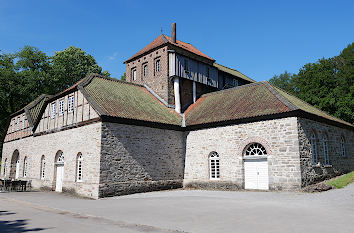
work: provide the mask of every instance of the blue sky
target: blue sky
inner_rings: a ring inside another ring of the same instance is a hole
[[[162,29],[164,34],[170,35],[170,26],[172,22],[177,22],[177,38],[192,44],[221,64],[237,69],[257,81],[267,80],[275,74],[280,74],[286,70],[292,73],[297,72],[305,63],[314,62],[323,57],[331,57],[339,54],[341,50],[354,40],[354,1],[328,1],[324,0],[320,1],[222,1],[181,1],[149,1],[127,0],[119,1],[63,0],[59,1],[21,0],[0,0],[0,51],[5,52],[16,52],[25,45],[35,46],[49,55],[53,55],[55,51],[62,50],[72,45],[81,48],[95,57],[99,65],[118,78],[126,71],[123,61],[145,46],[160,34]]]

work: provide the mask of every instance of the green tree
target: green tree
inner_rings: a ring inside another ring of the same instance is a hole
[[[279,75],[275,75],[268,81],[272,84],[276,86],[281,88],[290,93],[293,93],[294,91],[293,86],[291,80],[294,75],[285,71],[285,72]]]
[[[49,94],[55,94],[64,90],[84,77],[89,73],[96,73],[101,74],[102,68],[97,64],[95,59],[80,48],[70,47],[62,51],[56,52],[54,56],[50,57],[35,47],[26,46],[18,52],[6,54],[0,52],[0,138],[3,139],[10,114],[20,109],[40,95],[44,93]],[[109,71],[104,71],[103,75],[109,76]],[[0,156],[2,148],[2,139],[0,145]]]
[[[97,63],[94,57],[84,51],[80,48],[71,46],[66,49],[62,51],[56,52],[52,59],[52,71],[53,81],[52,88],[53,88],[51,92],[56,93],[65,89],[69,87],[78,81],[83,78],[89,73],[94,73],[101,74],[102,69]]]
[[[275,76],[269,80],[271,83],[295,95],[301,99],[309,103],[330,114],[353,124],[354,122],[354,43],[351,43],[337,56],[327,59],[323,58],[314,63],[310,63],[306,64],[299,70],[298,74],[293,75],[290,77],[287,72],[278,76]]]
[[[121,76],[120,80],[125,82],[126,80],[126,73],[125,73]]]

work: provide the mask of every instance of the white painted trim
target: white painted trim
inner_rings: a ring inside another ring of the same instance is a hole
[[[174,88],[175,104],[175,110],[177,113],[181,113],[181,106],[180,99],[180,95],[179,91],[180,91],[179,79],[180,78],[176,77],[174,79]]]
[[[197,82],[193,81],[193,103],[197,102],[196,101],[196,83]]]

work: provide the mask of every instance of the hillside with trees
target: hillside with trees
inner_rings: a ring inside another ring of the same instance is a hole
[[[351,43],[337,56],[327,59],[323,58],[314,63],[309,63],[304,65],[297,74],[291,74],[285,71],[284,74],[276,75],[269,80],[270,83],[281,88],[303,100],[332,115],[348,122],[354,124],[354,43]]]
[[[1,156],[2,144],[10,114],[22,108],[40,95],[44,93],[52,95],[64,90],[83,78],[89,73],[95,73],[110,76],[109,72],[105,71],[97,64],[95,58],[81,49],[72,46],[62,51],[55,52],[53,56],[48,56],[37,48],[29,46],[26,46],[18,52],[14,53],[2,53],[0,50],[0,140],[0,154]]]

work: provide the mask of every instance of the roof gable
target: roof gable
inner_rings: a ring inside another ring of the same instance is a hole
[[[176,42],[178,43],[174,43],[171,38],[165,35],[161,34],[149,44],[131,57],[124,62],[125,63],[126,63],[134,59],[147,53],[156,48],[161,47],[159,46],[170,44],[180,48],[204,58],[214,61],[214,59],[213,59],[202,52],[195,47],[191,44],[178,40]]]

